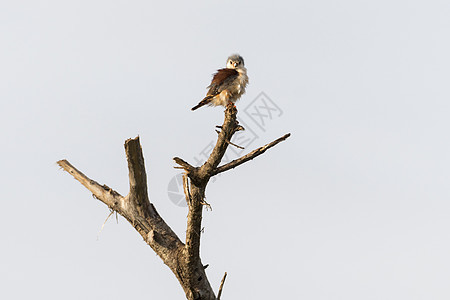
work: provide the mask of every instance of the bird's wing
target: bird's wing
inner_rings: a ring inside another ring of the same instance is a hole
[[[209,90],[207,94],[208,95],[216,95],[218,94],[228,87],[229,84],[237,78],[239,74],[237,70],[233,69],[225,68],[223,69],[219,69],[213,76],[212,83],[208,86]]]

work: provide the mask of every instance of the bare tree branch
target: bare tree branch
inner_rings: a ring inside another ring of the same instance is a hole
[[[236,144],[235,144],[228,140],[225,141],[230,145],[235,146],[237,148],[241,149],[245,149],[245,148]],[[221,132],[217,130],[215,131],[219,134]]]
[[[151,212],[150,206],[150,202],[148,197],[147,184],[147,179],[143,155],[140,143],[139,136],[134,139],[130,139],[126,140],[125,145],[125,150],[127,158],[128,163],[129,175],[130,191],[127,199],[131,202],[133,207],[138,210],[138,214],[142,217],[147,217]]]
[[[90,179],[65,160],[57,161],[59,165],[88,189],[98,199],[104,203],[112,210],[122,215],[138,231],[145,241],[158,255],[176,276],[189,300],[213,300],[220,299],[227,272],[223,277],[219,291],[218,298],[216,298],[205,273],[205,269],[200,258],[200,245],[202,229],[202,214],[205,203],[205,189],[212,176],[233,168],[262,154],[268,149],[288,138],[290,133],[240,158],[222,166],[218,167],[229,145],[240,147],[230,142],[235,132],[244,128],[239,124],[236,118],[237,110],[233,104],[226,107],[224,122],[218,135],[216,144],[211,154],[202,166],[195,167],[177,156],[173,160],[187,172],[183,176],[183,187],[188,205],[188,209],[186,236],[186,244],[182,243],[178,237],[160,216],[148,198],[147,181],[144,159],[140,142],[138,138],[125,140],[125,150],[128,163],[130,192],[124,197],[105,185],[101,185]]]
[[[213,171],[213,175],[216,175],[222,172],[224,172],[230,169],[232,169],[248,161],[253,159],[258,156],[262,154],[267,150],[272,147],[285,140],[290,136],[290,132],[282,137],[253,151],[242,157],[238,159],[232,161],[224,165],[217,168]]]
[[[185,292],[187,299],[191,300],[198,299],[212,300],[216,299],[213,291],[208,281],[202,264],[200,259],[193,262],[189,263],[185,253],[185,246],[171,229],[160,216],[148,198],[146,175],[143,155],[138,136],[137,138],[125,141],[125,148],[129,169],[130,191],[128,195],[124,197],[105,185],[101,185],[89,178],[73,166],[66,160],[61,160],[57,162],[59,166],[69,173],[89,190],[98,199],[104,203],[111,209],[117,212],[130,222],[134,228],[138,231],[145,241],[160,257],[163,261],[173,272],[179,281]]]
[[[225,109],[225,119],[220,132],[215,146],[211,154],[205,163],[194,173],[188,173],[191,183],[190,195],[186,195],[186,199],[190,196],[191,201],[187,203],[189,208],[186,235],[186,244],[187,256],[190,262],[195,265],[200,258],[199,253],[200,246],[201,226],[203,206],[205,195],[205,189],[213,171],[220,162],[228,146],[227,140],[231,139],[238,125],[236,118],[237,111],[235,107],[230,105]],[[178,159],[177,163],[184,162],[183,160]]]
[[[64,159],[57,162],[60,167],[70,174],[84,186],[90,191],[92,192],[93,196],[98,199],[104,203],[109,207],[114,210],[116,210],[122,206],[124,201],[124,197],[123,197],[115,191],[111,189],[107,186],[98,184],[96,181],[92,180],[85,175]]]
[[[207,180],[211,177],[212,172],[220,163],[225,153],[228,146],[227,140],[230,141],[233,135],[237,130],[239,125],[236,118],[237,110],[235,106],[229,105],[225,111],[225,119],[220,132],[215,146],[212,152],[207,160],[201,167],[199,171],[200,176]]]

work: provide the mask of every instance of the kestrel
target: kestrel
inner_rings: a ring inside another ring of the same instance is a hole
[[[244,65],[244,60],[238,53],[230,56],[227,60],[226,68],[220,69],[214,74],[211,84],[206,88],[209,88],[206,97],[190,110],[195,110],[204,105],[215,106],[221,105],[222,106],[226,106],[230,103],[234,103],[245,93],[245,89],[248,83],[247,70]]]

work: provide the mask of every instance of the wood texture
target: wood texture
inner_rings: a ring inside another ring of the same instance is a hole
[[[203,207],[208,204],[205,201],[205,189],[211,177],[219,173],[233,168],[262,154],[268,149],[285,140],[290,134],[284,136],[236,160],[222,166],[218,167],[235,132],[242,129],[236,118],[237,111],[234,105],[229,105],[225,111],[225,119],[218,136],[216,144],[209,157],[201,167],[194,167],[180,158],[175,157],[174,161],[184,169],[183,185],[188,205],[188,210],[186,236],[186,243],[182,242],[158,213],[148,197],[147,178],[142,150],[138,137],[126,140],[125,145],[125,150],[128,163],[130,191],[125,197],[105,185],[101,185],[88,177],[78,170],[66,160],[61,160],[57,162],[59,166],[70,174],[91,192],[96,198],[121,215],[137,230],[144,240],[157,254],[172,271],[178,280],[189,300],[213,300],[217,299],[206,275],[200,256],[200,249],[202,217]],[[221,295],[225,276],[221,283],[219,295]]]

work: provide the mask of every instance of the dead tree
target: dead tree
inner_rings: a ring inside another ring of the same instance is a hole
[[[221,282],[217,298],[208,280],[199,254],[200,246],[202,212],[205,205],[205,190],[209,180],[213,176],[238,166],[262,154],[268,149],[288,138],[291,134],[287,134],[280,138],[241,157],[226,164],[219,166],[227,148],[231,143],[231,138],[236,131],[243,129],[236,120],[237,109],[233,106],[228,106],[225,111],[225,119],[223,125],[219,127],[217,142],[210,156],[202,166],[196,168],[180,158],[175,156],[174,160],[184,172],[183,179],[184,191],[188,205],[187,227],[185,242],[184,244],[158,213],[154,205],[149,201],[147,189],[147,181],[143,155],[139,138],[125,140],[125,150],[128,163],[130,190],[128,195],[123,196],[105,185],[101,185],[88,177],[74,167],[66,160],[61,160],[57,162],[59,166],[69,173],[92,193],[94,197],[108,206],[112,212],[116,212],[123,216],[139,233],[146,242],[172,271],[178,280],[189,300],[200,299],[204,300],[220,299],[226,273]]]

